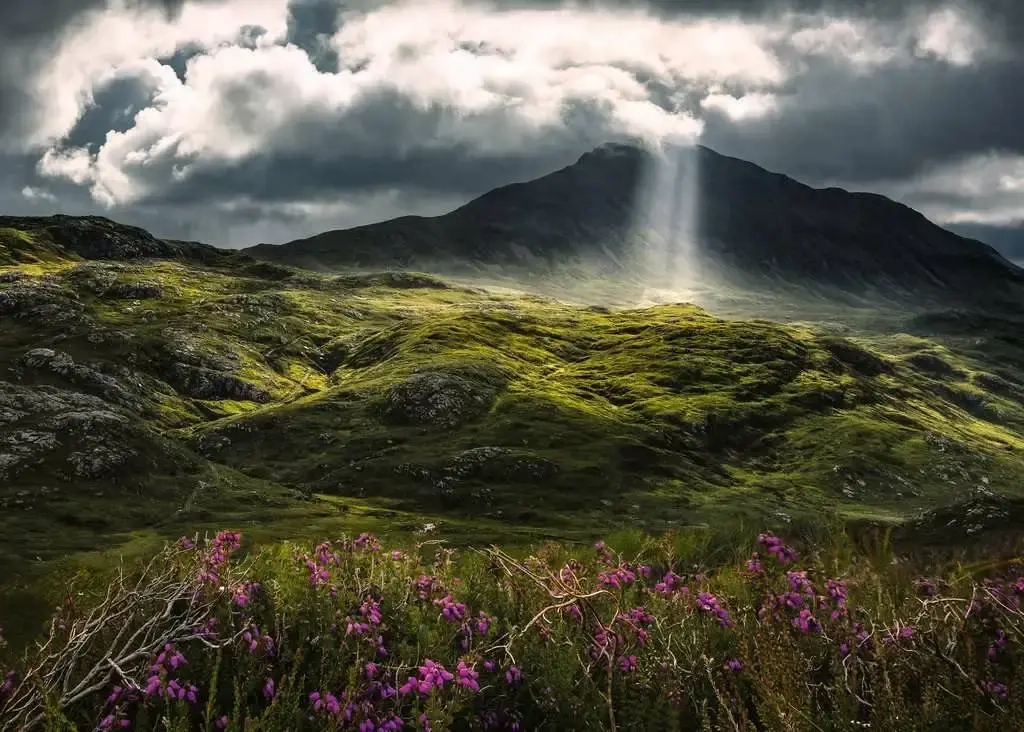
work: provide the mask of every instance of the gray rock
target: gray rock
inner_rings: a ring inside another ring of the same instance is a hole
[[[172,365],[168,373],[168,380],[178,391],[196,399],[216,400],[225,399],[248,401],[264,403],[270,400],[270,395],[255,385],[237,378],[229,372],[211,369],[179,362]]]
[[[137,282],[133,283],[117,283],[104,292],[104,297],[115,299],[134,300],[138,300],[159,298],[163,296],[164,290],[159,284],[151,282]]]
[[[66,472],[58,470],[57,475],[65,480],[90,479],[105,476],[126,463],[136,453],[130,446],[129,434],[141,428],[128,417],[95,396],[48,386],[24,386],[0,381],[0,469],[0,478],[6,479],[40,464],[56,465],[53,454],[59,450],[67,452],[66,463],[69,467]]]
[[[99,394],[107,400],[136,409],[142,409],[141,401],[115,378],[88,365],[76,363],[69,354],[47,348],[36,348],[25,353],[17,363],[23,373],[27,371],[44,371],[59,375],[74,385]]]
[[[452,371],[439,370],[417,373],[388,389],[381,404],[381,415],[385,422],[400,424],[430,425],[445,428],[453,428],[488,412],[497,394],[496,388],[486,381]]]
[[[73,322],[82,320],[85,306],[74,292],[55,283],[42,280],[19,280],[0,290],[0,316],[8,316],[40,322],[44,322],[49,325]]]

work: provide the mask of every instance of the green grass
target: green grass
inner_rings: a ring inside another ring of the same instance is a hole
[[[131,460],[97,478],[68,480],[65,459],[86,437],[69,438],[43,461],[1,483],[0,563],[8,576],[35,579],[47,567],[132,546],[138,537],[167,538],[231,521],[262,541],[367,527],[401,536],[432,520],[453,540],[521,542],[543,537],[590,536],[623,524],[653,533],[680,526],[755,520],[780,525],[833,519],[903,525],[925,513],[992,494],[1014,504],[1024,495],[1024,381],[1012,328],[998,320],[968,337],[947,323],[901,322],[894,312],[859,311],[842,337],[835,335],[840,309],[787,323],[716,316],[694,305],[669,304],[642,308],[601,308],[441,282],[425,275],[320,274],[244,262],[145,261],[111,266],[45,257],[33,235],[2,231],[0,272],[21,271],[21,280],[0,284],[0,292],[46,293],[37,297],[80,303],[81,316],[65,321],[26,311],[0,317],[0,370],[14,369],[15,383],[34,389],[50,386],[106,396],[88,378],[18,368],[25,351],[49,347],[122,384],[138,399],[121,431],[102,436],[131,448]],[[236,396],[198,398],[173,374],[176,362],[226,375],[267,395],[261,403]],[[115,284],[156,283],[162,296],[136,300],[114,298]],[[748,311],[758,303],[735,298]],[[37,426],[23,421],[7,430]]]

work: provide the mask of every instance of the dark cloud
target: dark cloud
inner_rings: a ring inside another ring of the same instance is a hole
[[[13,138],[23,132],[30,119],[29,113],[33,104],[30,87],[25,82],[32,79],[34,70],[55,50],[64,31],[88,13],[106,7],[110,0],[2,0],[2,13],[0,17],[0,141],[9,136]],[[201,2],[205,0],[131,0],[130,6],[162,9],[170,18],[177,15],[187,2]]]
[[[328,40],[339,28],[342,7],[338,0],[291,0],[288,9],[288,25],[287,42],[294,44],[305,51],[318,70],[327,73],[337,72],[339,66],[338,53],[329,46]]]
[[[762,119],[735,123],[718,114],[709,117],[704,140],[708,146],[811,181],[868,182],[908,178],[936,164],[990,151],[1024,153],[1024,95],[1014,91],[1024,83],[1024,57],[980,67],[957,67],[921,62],[905,67],[886,68],[883,73],[861,74],[834,65],[815,69],[786,96],[778,113]]]
[[[70,147],[85,147],[94,148],[103,142],[109,131],[121,132],[131,128],[136,113],[148,106],[153,96],[152,90],[140,79],[132,77],[117,79],[95,93],[93,102],[86,110],[67,138],[66,145]]]
[[[1024,152],[1024,3],[1020,0],[965,0],[960,6],[1017,53],[1012,57],[959,68],[923,59],[863,74],[834,61],[814,60],[808,71],[783,90],[777,114],[741,123],[711,112],[702,142],[724,153],[745,158],[813,184],[834,181],[851,184],[907,180],[939,165],[984,152]],[[113,209],[109,214],[169,236],[234,243],[241,233],[218,236],[217,231],[254,232],[252,221],[266,220],[265,239],[288,238],[280,232],[311,232],[301,214],[283,213],[278,204],[294,201],[323,201],[370,192],[392,190],[469,197],[511,181],[529,179],[571,162],[580,152],[610,137],[597,112],[582,105],[567,110],[565,129],[540,142],[525,137],[526,148],[502,155],[480,153],[454,142],[438,149],[407,150],[403,141],[429,138],[452,110],[413,108],[407,100],[380,94],[345,116],[342,128],[336,119],[302,118],[287,132],[293,143],[227,166],[203,162],[186,182],[171,181],[174,149],[130,171],[154,192],[131,207]],[[0,140],[17,137],[30,121],[31,91],[24,80],[58,47],[63,32],[108,0],[0,0]],[[574,5],[643,7],[665,15],[681,14],[762,16],[789,10],[897,20],[911,10],[939,9],[946,0],[579,0]],[[386,5],[385,0],[290,0],[286,41],[303,49],[320,72],[336,72],[340,61],[326,41],[343,20],[343,11]],[[44,198],[25,199],[22,187],[49,188],[69,213],[98,210],[85,189],[38,179],[32,158],[0,158],[0,211],[36,213],[55,206]],[[122,80],[102,89],[64,144],[95,146],[110,132],[127,129],[134,114],[150,100],[150,93],[138,81]],[[256,85],[234,89],[222,99],[243,120],[268,103]],[[204,50],[191,46],[164,60],[183,80],[188,61]],[[969,196],[929,193],[916,198],[914,203],[964,206]],[[171,17],[187,3],[212,0],[134,0],[133,5],[162,8]],[[667,108],[678,90],[652,78],[652,97]],[[497,0],[498,7],[556,7],[562,0]],[[251,202],[223,213],[203,205],[236,198]],[[248,28],[237,44],[251,47],[262,29]],[[703,95],[695,89],[682,107],[693,112]]]

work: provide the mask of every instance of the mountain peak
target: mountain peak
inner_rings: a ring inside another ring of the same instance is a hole
[[[443,216],[389,221],[345,231],[330,232],[284,245],[249,250],[256,257],[292,264],[326,266],[407,266],[443,273],[490,264],[534,270],[584,262],[624,274],[673,278],[682,266],[686,275],[776,286],[781,281],[799,286],[917,301],[927,298],[968,302],[990,298],[1024,300],[1024,273],[985,245],[943,229],[910,208],[881,196],[813,188],[789,177],[700,145],[654,150],[637,141],[611,141],[584,153],[575,163],[534,180],[500,187]],[[647,226],[653,208],[662,219],[663,228]],[[696,154],[696,166],[687,165],[687,154]],[[677,255],[684,239],[687,250],[682,258]]]

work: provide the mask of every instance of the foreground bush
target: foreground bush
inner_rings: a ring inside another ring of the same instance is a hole
[[[1024,579],[1013,571],[912,581],[900,571],[835,553],[802,560],[777,537],[763,534],[748,561],[707,572],[681,563],[671,537],[647,544],[628,559],[602,544],[583,552],[552,544],[521,560],[496,549],[459,554],[430,542],[405,551],[384,550],[372,535],[323,543],[304,551],[285,545],[239,558],[240,534],[226,530],[207,542],[185,538],[159,555],[136,577],[121,573],[89,608],[68,604],[53,618],[46,638],[0,686],[2,729],[406,730],[652,729],[827,730],[1010,729],[1024,717],[1019,656],[1024,625]]]

